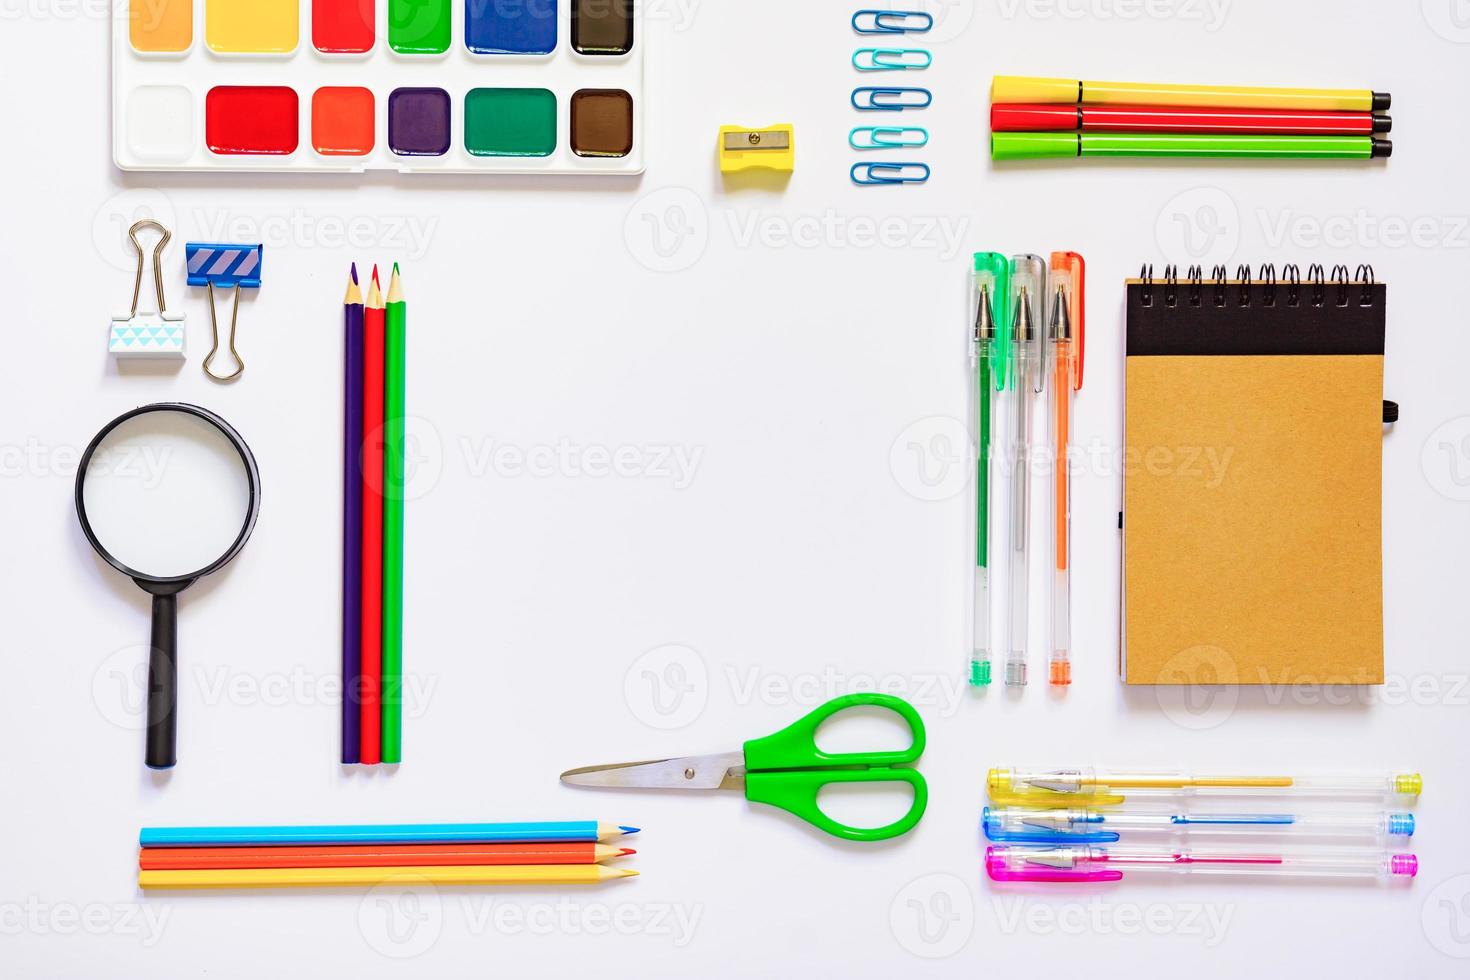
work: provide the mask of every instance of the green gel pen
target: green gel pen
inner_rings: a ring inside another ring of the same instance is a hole
[[[975,442],[977,456],[976,551],[974,587],[974,624],[969,676],[972,686],[988,686],[991,682],[991,628],[989,582],[990,556],[991,468],[993,464],[992,429],[997,393],[1005,387],[1009,357],[1009,261],[997,253],[978,253],[973,257],[977,295],[972,358],[975,375],[976,419]]]

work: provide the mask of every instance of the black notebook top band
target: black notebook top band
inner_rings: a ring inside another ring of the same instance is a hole
[[[1130,280],[1127,287],[1127,356],[1249,355],[1384,355],[1386,286],[1380,283],[1355,283],[1342,288],[1332,283],[1323,291],[1266,282],[1181,283],[1167,287],[1158,281]]]

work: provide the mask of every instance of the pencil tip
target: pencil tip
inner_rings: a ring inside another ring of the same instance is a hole
[[[359,284],[359,279],[357,267],[355,261],[351,265],[351,280],[354,285]]]
[[[640,872],[636,870],[626,869],[619,869],[622,877],[630,877],[639,876]]]
[[[395,276],[399,275],[399,265],[396,261],[393,266],[393,275]]]
[[[372,281],[374,285],[379,285],[379,272],[378,267],[374,264],[372,275]]]
[[[619,826],[620,831],[625,835],[640,833],[640,828],[627,826]]]
[[[621,852],[620,856],[624,856],[636,854],[638,852],[632,848],[621,848]]]

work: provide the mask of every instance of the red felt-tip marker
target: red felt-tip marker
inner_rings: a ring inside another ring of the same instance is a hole
[[[1305,110],[1247,110],[1223,108],[1205,108],[1059,105],[998,103],[991,108],[991,128],[993,132],[1068,131],[1153,132],[1243,134],[1364,135],[1388,133],[1391,129],[1390,116],[1365,112]]]

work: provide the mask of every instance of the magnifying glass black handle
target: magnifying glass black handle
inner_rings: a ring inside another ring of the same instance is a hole
[[[177,639],[177,594],[191,582],[168,587],[165,592],[155,585],[147,587],[153,593],[150,656],[148,680],[145,764],[150,769],[160,770],[173,768],[176,763]]]

